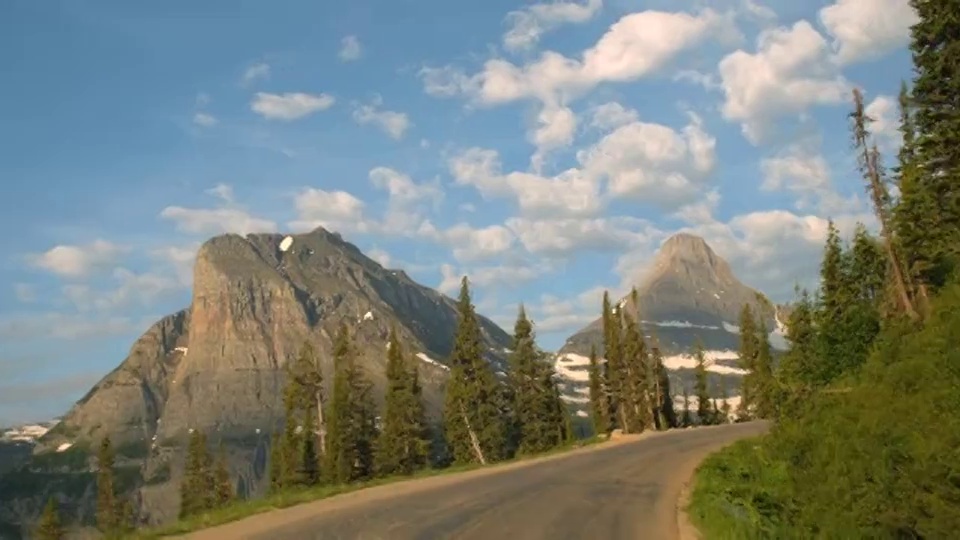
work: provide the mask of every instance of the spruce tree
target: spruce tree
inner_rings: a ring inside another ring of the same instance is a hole
[[[381,432],[378,440],[376,457],[378,473],[382,475],[409,474],[425,466],[429,441],[426,432],[427,428],[419,388],[418,374],[415,365],[411,368],[404,354],[395,328],[391,328],[389,337],[386,372],[387,386]]]
[[[51,496],[48,500],[35,531],[35,536],[36,540],[61,540],[66,534],[61,522],[56,499]]]
[[[551,364],[542,352],[537,349],[537,385],[536,389],[537,401],[535,417],[539,426],[538,443],[530,449],[535,452],[542,452],[559,446],[573,438],[572,426],[566,407],[563,402],[558,388],[555,381],[555,373]]]
[[[662,355],[658,346],[653,346],[651,357],[657,382],[657,389],[656,393],[658,406],[658,429],[665,430],[670,428],[677,427],[677,418],[674,408],[668,371],[663,363]]]
[[[648,393],[647,366],[649,361],[644,340],[637,321],[628,314],[623,314],[624,325],[621,363],[623,376],[623,391],[622,400],[624,425],[623,429],[625,433],[637,433],[641,432],[652,424],[653,420],[650,416],[650,405],[648,401]]]
[[[594,434],[598,436],[609,433],[609,408],[607,404],[603,373],[602,368],[599,362],[595,346],[591,346],[589,361],[589,382],[591,417]]]
[[[702,342],[698,338],[695,347],[695,351],[694,355],[696,363],[695,370],[695,393],[698,401],[697,412],[698,422],[702,425],[706,425],[711,423],[710,403],[710,397],[708,391],[708,382],[706,366],[706,360]]]
[[[97,478],[97,497],[96,518],[97,528],[106,535],[115,535],[126,526],[124,507],[118,496],[114,469],[115,457],[110,438],[105,436],[101,442],[98,453]]]
[[[511,358],[511,392],[514,403],[513,408],[516,420],[518,433],[518,450],[525,454],[535,453],[543,450],[543,420],[539,393],[540,387],[537,353],[532,324],[527,317],[522,304],[515,323]]]
[[[626,416],[626,372],[623,360],[622,339],[622,322],[620,310],[615,306],[611,306],[608,292],[604,291],[603,300],[602,329],[604,337],[604,348],[606,360],[606,370],[609,393],[609,401],[611,409],[612,425],[618,426],[625,431],[629,428]]]
[[[468,282],[465,276],[462,281],[458,304],[458,321],[453,349],[449,362],[451,373],[446,389],[444,408],[445,436],[455,462],[487,464],[503,459],[508,448],[509,426],[502,413],[504,393],[491,367],[484,358],[479,326],[470,297]]]
[[[206,436],[199,430],[195,430],[191,434],[188,446],[184,474],[181,485],[181,494],[180,517],[184,518],[204,512],[214,508],[217,496],[212,466],[212,461],[207,444]]]
[[[739,344],[738,361],[740,368],[746,372],[741,382],[741,403],[740,407],[741,415],[744,419],[748,418],[751,411],[755,405],[757,360],[759,345],[757,338],[756,322],[749,304],[743,304],[739,319]]]
[[[223,507],[233,500],[235,495],[233,483],[227,462],[226,450],[221,442],[213,474],[214,490],[214,499],[213,503],[214,507]]]
[[[756,359],[755,385],[754,389],[755,395],[756,414],[760,418],[766,419],[773,418],[776,411],[777,389],[773,374],[773,357],[765,324],[761,319],[757,334],[757,343],[758,347]]]
[[[356,360],[357,353],[346,324],[342,324],[335,339],[334,345],[335,375],[327,438],[328,447],[325,454],[326,472],[332,482],[345,483],[367,478],[373,471],[373,451],[377,435],[375,420],[376,412],[371,393],[372,387],[365,378]]]
[[[915,138],[913,142],[917,165],[921,171],[914,194],[919,196],[919,207],[915,211],[935,220],[925,231],[926,239],[913,247],[926,269],[921,275],[924,281],[936,289],[942,286],[960,251],[960,147],[957,143],[960,132],[960,49],[957,45],[957,37],[960,33],[960,20],[956,17],[957,6],[954,0],[911,0],[910,4],[917,12],[920,21],[911,28],[911,49],[914,67],[913,95]]]
[[[317,440],[312,444],[318,453],[322,453],[325,447],[326,423],[324,416],[323,376],[318,356],[313,344],[305,341],[289,374],[291,381],[298,395],[296,401],[304,416],[309,415],[314,416],[316,420],[309,423],[314,427],[308,433],[313,433]],[[313,465],[304,463],[304,468],[309,468]]]

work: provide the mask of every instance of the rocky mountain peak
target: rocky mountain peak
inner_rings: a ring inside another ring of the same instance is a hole
[[[678,233],[667,239],[662,245],[646,274],[640,284],[640,288],[646,288],[651,286],[658,280],[670,274],[683,274],[690,278],[701,280],[705,279],[719,285],[729,285],[737,281],[729,264],[712,249],[703,238],[687,233]]]

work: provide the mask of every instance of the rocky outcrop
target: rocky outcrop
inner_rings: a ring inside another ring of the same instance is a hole
[[[698,339],[706,350],[713,393],[717,394],[722,383],[733,393],[737,393],[743,372],[738,368],[736,352],[739,340],[738,320],[743,304],[749,304],[771,333],[771,341],[777,347],[783,347],[781,316],[773,304],[761,293],[743,284],[734,274],[728,263],[722,258],[701,238],[690,234],[681,233],[671,237],[664,242],[646,273],[637,285],[637,302],[629,295],[617,301],[614,308],[639,315],[649,343],[660,348],[677,390],[681,384],[691,387],[694,361],[689,355]],[[556,355],[555,367],[562,380],[567,401],[582,409],[588,401],[587,380],[588,353],[595,346],[599,355],[603,355],[602,325],[599,316],[596,320],[570,337]]]
[[[443,384],[448,372],[443,364],[452,347],[457,315],[453,300],[410,279],[403,271],[383,268],[337,234],[321,229],[293,237],[289,249],[280,249],[284,235],[221,235],[203,244],[196,257],[193,294],[190,308],[159,320],[133,345],[127,358],[83,397],[63,418],[62,422],[41,439],[34,462],[68,444],[80,453],[109,434],[126,466],[140,468],[135,488],[142,520],[151,524],[173,519],[179,504],[176,488],[182,461],[183,444],[190,430],[203,430],[227,446],[240,493],[255,495],[264,490],[268,435],[281,423],[284,368],[307,340],[316,346],[328,386],[332,381],[332,339],[341,323],[346,323],[355,334],[361,357],[360,363],[382,396],[386,343],[390,328],[395,326],[409,353],[417,355],[429,411],[439,412]],[[490,362],[503,364],[510,337],[490,320],[481,317],[482,333]]]

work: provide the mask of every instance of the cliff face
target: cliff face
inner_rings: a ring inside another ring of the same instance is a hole
[[[434,415],[440,408],[443,384],[448,372],[443,363],[451,350],[457,316],[454,301],[413,281],[402,271],[385,269],[336,234],[321,229],[294,237],[289,249],[281,249],[282,235],[219,236],[206,242],[198,252],[194,272],[194,289],[190,308],[159,320],[134,344],[127,358],[83,397],[39,443],[34,462],[43,462],[45,455],[81,453],[108,435],[119,450],[124,466],[139,467],[140,482],[135,482],[142,520],[156,524],[174,518],[179,504],[177,489],[184,445],[189,430],[202,430],[227,447],[240,492],[253,495],[263,491],[268,437],[282,420],[283,369],[307,340],[317,347],[327,385],[332,383],[332,339],[342,321],[350,327],[360,350],[360,363],[374,384],[378,397],[382,396],[387,335],[395,325],[408,353],[417,357],[429,409]],[[490,320],[480,318],[489,361],[502,367],[511,338]]]

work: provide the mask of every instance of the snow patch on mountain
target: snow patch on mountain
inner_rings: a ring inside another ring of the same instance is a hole
[[[442,363],[431,358],[422,352],[416,354],[416,357],[425,362],[433,365],[445,370],[449,370],[449,367],[443,364]]]
[[[567,353],[557,357],[554,367],[557,376],[568,381],[584,383],[589,381],[589,367],[590,361],[588,357],[572,353]]]
[[[56,422],[43,424],[31,424],[15,427],[7,428],[0,432],[0,440],[12,442],[25,442],[34,443],[51,429]]]
[[[727,350],[718,351],[712,350],[704,351],[706,370],[717,373],[724,374],[738,375],[742,376],[748,373],[746,370],[717,363],[722,360],[731,361],[735,361],[739,358],[737,351]],[[694,369],[697,363],[696,357],[692,354],[681,354],[663,357],[664,366],[669,370]]]

